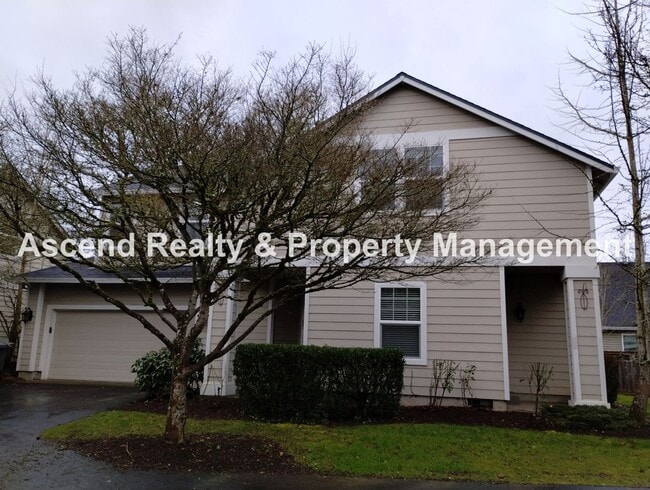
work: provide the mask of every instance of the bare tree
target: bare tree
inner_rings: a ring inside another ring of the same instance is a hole
[[[8,361],[11,371],[15,371],[22,327],[22,313],[24,305],[24,283],[21,276],[32,267],[33,257],[26,255],[22,257],[16,257],[15,253],[20,243],[18,236],[0,219],[0,335],[12,346]],[[3,195],[0,200],[5,200]]]
[[[471,260],[424,261],[417,267],[406,267],[394,254],[340,258],[312,257],[309,246],[289,252],[291,233],[304,233],[310,240],[339,239],[429,239],[434,232],[470,229],[475,223],[476,209],[490,191],[480,188],[472,162],[453,161],[444,176],[430,172],[423,157],[404,157],[388,148],[381,152],[373,151],[371,135],[363,130],[363,119],[374,102],[361,96],[368,90],[364,77],[347,55],[335,60],[316,45],[279,68],[269,54],[260,56],[249,80],[239,81],[204,57],[195,67],[186,67],[174,56],[174,45],[152,45],[143,31],[135,30],[127,37],[110,39],[106,63],[79,76],[73,89],[60,92],[42,75],[37,78],[35,91],[24,104],[17,97],[9,97],[2,112],[1,158],[13,169],[0,183],[0,191],[16,197],[0,202],[0,214],[20,238],[33,233],[40,248],[47,237],[131,238],[135,244],[133,256],[49,258],[50,262],[75,277],[78,283],[137,320],[172,352],[173,376],[165,436],[169,441],[183,442],[186,417],[186,381],[189,375],[230,351],[273,311],[266,306],[321,289],[349,287],[361,281],[441,274]],[[233,287],[245,280],[248,287],[230,327],[199,363],[188,363],[192,344],[206,328],[210,306],[233,295]],[[186,247],[219,236],[241,242],[239,257],[148,254],[148,233],[160,233]],[[168,335],[138,311],[80,272],[79,263],[117,276],[173,332]],[[181,304],[170,295],[158,271],[184,266],[193,280],[188,297]],[[300,269],[304,278],[275,289],[266,287],[275,277]],[[268,253],[265,243],[278,253],[274,256]]]
[[[2,255],[0,253],[0,331],[11,347],[9,358],[10,371],[15,371],[22,326],[22,315],[24,297],[23,292],[23,286],[20,281],[20,276],[25,273],[27,264],[27,256],[20,258]]]
[[[644,422],[648,397],[650,393],[650,321],[648,307],[648,272],[645,260],[646,252],[645,236],[648,225],[647,200],[649,169],[647,146],[650,127],[648,116],[650,97],[650,81],[648,67],[648,36],[646,18],[648,7],[645,1],[635,0],[620,2],[616,0],[599,0],[594,10],[583,14],[595,25],[584,33],[590,53],[582,57],[572,55],[572,61],[588,80],[588,84],[600,98],[599,102],[583,104],[578,98],[571,97],[560,85],[559,94],[582,137],[591,144],[603,145],[603,156],[622,168],[620,191],[617,198],[602,202],[613,218],[619,231],[631,231],[634,237],[634,270],[638,351],[635,359],[639,365],[640,377],[630,414],[640,422]]]

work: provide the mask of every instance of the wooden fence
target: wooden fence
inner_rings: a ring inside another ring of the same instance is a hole
[[[605,355],[605,361],[606,375],[608,387],[608,398],[611,387],[610,384],[613,380],[618,379],[618,392],[625,394],[634,394],[638,383],[639,371],[638,367],[634,362],[632,353],[621,353],[607,352]]]

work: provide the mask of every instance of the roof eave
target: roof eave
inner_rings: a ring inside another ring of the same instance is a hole
[[[370,92],[364,99],[371,100],[378,98],[401,84],[405,84],[460,108],[489,121],[556,151],[575,160],[599,170],[609,175],[599,192],[603,190],[613,179],[619,171],[611,165],[568,145],[484,108],[404,73],[401,72],[394,77]]]
[[[26,278],[26,282],[29,284],[80,284],[80,281],[73,277],[68,278],[56,277],[35,277],[33,278]],[[119,278],[84,278],[85,281],[100,284],[125,284],[128,283]],[[166,284],[178,283],[179,284],[191,284],[194,280],[191,278],[159,278],[159,282]],[[129,281],[137,282],[139,279],[135,278],[129,278]]]

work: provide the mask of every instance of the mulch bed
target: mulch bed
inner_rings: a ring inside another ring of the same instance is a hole
[[[285,452],[280,445],[273,441],[263,437],[240,436],[219,434],[190,435],[182,445],[177,445],[166,442],[159,437],[135,437],[80,441],[67,441],[61,444],[61,448],[74,450],[85,455],[108,463],[121,470],[133,469],[166,470],[181,472],[265,473],[282,474],[307,473],[306,469]]]
[[[247,418],[241,409],[238,398],[232,397],[199,396],[190,398],[188,400],[187,408],[188,418],[201,419],[237,419],[241,420]],[[168,403],[168,399],[162,399],[150,400],[143,399],[130,402],[121,407],[122,410],[135,411],[163,414],[167,414]]]
[[[610,430],[606,431],[593,429],[577,430],[569,430],[558,427],[549,420],[543,417],[530,412],[500,412],[484,409],[468,407],[445,407],[433,409],[427,406],[411,406],[409,407],[402,407],[398,418],[398,422],[421,423],[440,423],[461,425],[480,426],[546,431],[569,432],[579,434],[590,434],[610,437],[633,438],[650,438],[650,425],[646,424],[645,427],[634,427],[623,430]]]
[[[185,443],[179,446],[165,442],[161,437],[135,437],[80,441],[67,441],[60,444],[62,448],[71,449],[90,457],[107,462],[120,469],[147,469],[175,471],[290,474],[309,473],[309,469],[301,465],[285,452],[280,444],[265,437],[217,434],[189,435]],[[394,420],[382,422],[417,423],[436,423],[538,430],[558,430],[549,420],[531,413],[519,412],[500,412],[470,407],[446,407],[433,409],[427,406],[401,407],[399,416]],[[198,419],[247,419],[240,406],[237,398],[200,396],[188,400],[188,417]],[[165,414],[167,409],[167,400],[138,400],[126,404],[120,409]],[[632,428],[621,431],[605,431],[588,430],[575,432],[623,438],[650,438],[650,425],[643,428]],[[329,425],[352,425],[348,423],[343,424],[333,423]]]
[[[402,406],[397,419],[387,421],[377,421],[377,423],[397,422],[402,423],[440,423],[460,425],[483,426],[548,431],[567,431],[556,426],[547,419],[529,412],[500,412],[472,407],[450,407],[432,408],[428,406]],[[244,420],[249,419],[243,412],[236,397],[225,397],[199,396],[188,400],[188,418],[205,419],[237,419]],[[614,437],[633,438],[650,438],[650,425],[640,428],[632,428],[616,431],[582,430],[574,430],[573,433],[603,435]],[[167,400],[136,400],[120,408],[124,410],[131,410],[165,414],[167,410]],[[354,425],[353,421],[344,423],[330,423],[327,425]]]

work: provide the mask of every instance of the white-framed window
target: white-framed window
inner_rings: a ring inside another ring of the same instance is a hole
[[[425,165],[425,171],[436,177],[443,177],[447,167],[446,155],[448,151],[447,144],[426,145],[416,144],[412,146],[397,147],[371,150],[376,158],[384,164],[388,165],[399,157],[415,159]],[[410,185],[420,185],[416,176],[412,178],[405,178],[398,182],[386,185],[385,193],[397,195],[397,186],[403,186],[402,189],[406,189]],[[386,209],[399,209],[422,208],[407,199],[396,199],[390,200],[381,208]],[[444,197],[442,193],[432,188],[430,202],[425,203],[428,209],[434,211],[443,207]],[[363,194],[363,189],[368,177],[360,177],[358,181],[358,188],[361,195]]]
[[[427,146],[407,147],[404,151],[404,157],[408,159],[412,159],[419,162],[426,167],[423,170],[432,175],[438,177],[442,177],[445,169],[444,148],[442,145],[437,145],[433,146]],[[443,196],[439,189],[432,189],[431,195],[430,210],[438,209],[442,208],[444,201]],[[417,179],[405,181],[404,185],[408,185],[412,182],[418,186]],[[411,204],[407,200],[403,205],[407,209],[411,209]]]
[[[376,283],[375,290],[375,347],[394,347],[402,350],[407,364],[426,365],[427,359],[426,290],[426,286],[424,282]]]
[[[623,351],[630,352],[636,352],[638,348],[637,339],[636,334],[622,334],[622,347]]]

